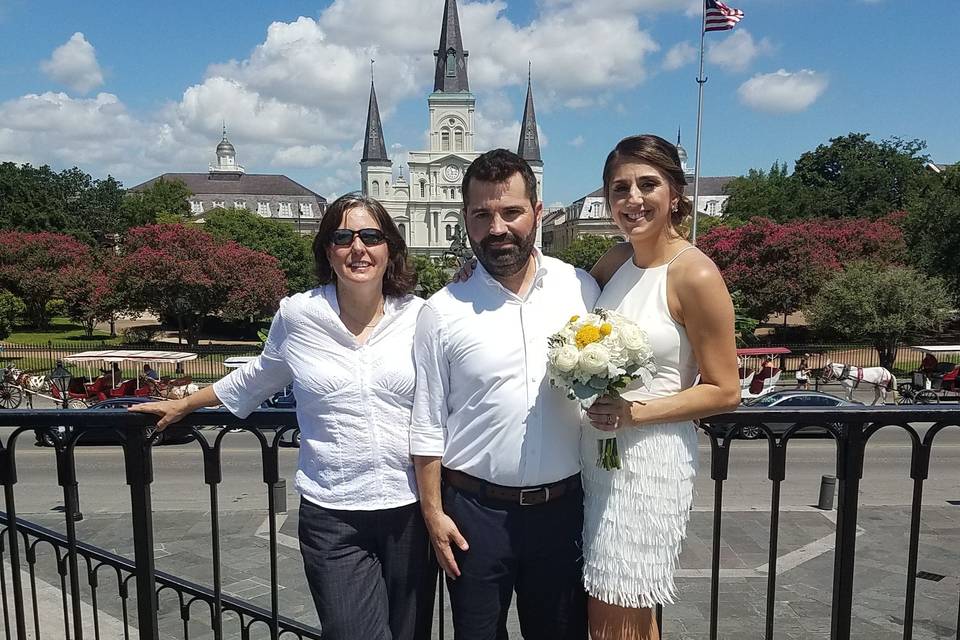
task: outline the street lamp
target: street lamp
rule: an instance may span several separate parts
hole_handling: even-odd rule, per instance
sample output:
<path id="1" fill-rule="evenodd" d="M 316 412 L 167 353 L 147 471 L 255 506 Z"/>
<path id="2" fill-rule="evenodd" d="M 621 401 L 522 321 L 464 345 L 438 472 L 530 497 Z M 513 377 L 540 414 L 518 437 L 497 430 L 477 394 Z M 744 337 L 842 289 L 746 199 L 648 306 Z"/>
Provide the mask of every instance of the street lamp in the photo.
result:
<path id="1" fill-rule="evenodd" d="M 59 390 L 61 395 L 62 405 L 64 409 L 68 409 L 68 390 L 72 375 L 70 371 L 64 367 L 62 360 L 56 360 L 56 367 L 52 370 L 48 376 L 52 382 Z"/>
<path id="2" fill-rule="evenodd" d="M 64 367 L 62 360 L 56 360 L 56 367 L 47 375 L 53 384 L 59 389 L 61 396 L 63 409 L 69 409 L 68 403 L 69 385 L 72 378 L 72 374 L 68 369 Z M 75 522 L 84 519 L 81 510 L 80 512 L 78 489 L 77 484 L 66 485 L 66 491 L 70 493 L 74 507 L 74 512 L 70 515 Z M 72 452 L 68 454 L 72 456 Z"/>

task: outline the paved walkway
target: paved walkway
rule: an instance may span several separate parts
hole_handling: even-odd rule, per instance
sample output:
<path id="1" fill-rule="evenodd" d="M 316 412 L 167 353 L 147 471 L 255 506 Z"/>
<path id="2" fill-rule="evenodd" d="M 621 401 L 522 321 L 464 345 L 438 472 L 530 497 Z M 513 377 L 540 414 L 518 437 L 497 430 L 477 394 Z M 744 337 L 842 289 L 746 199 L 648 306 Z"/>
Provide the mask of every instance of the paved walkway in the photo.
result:
<path id="1" fill-rule="evenodd" d="M 804 508 L 781 513 L 776 596 L 776 637 L 787 639 L 828 638 L 832 587 L 834 513 Z M 901 638 L 910 509 L 903 507 L 861 509 L 853 629 L 855 638 L 882 640 Z M 767 574 L 768 512 L 726 512 L 723 517 L 719 617 L 720 638 L 759 638 L 763 636 Z M 935 580 L 918 579 L 914 637 L 920 640 L 955 636 L 960 577 L 960 506 L 925 507 L 918 569 L 932 573 Z M 712 512 L 695 510 L 681 560 L 678 602 L 665 608 L 665 639 L 708 639 L 709 619 Z M 264 512 L 222 515 L 223 590 L 268 609 L 270 601 L 267 531 Z M 156 568 L 209 586 L 212 578 L 208 513 L 188 511 L 155 514 Z M 309 624 L 317 624 L 296 545 L 297 512 L 291 511 L 280 523 L 279 565 L 281 614 Z M 78 534 L 85 541 L 120 554 L 132 555 L 126 515 L 92 514 L 78 525 Z M 182 625 L 174 597 L 168 593 L 161 599 L 161 628 L 180 638 Z M 121 617 L 115 582 L 103 574 L 99 594 L 101 609 L 114 618 Z M 60 582 L 48 553 L 37 570 L 47 597 Z M 190 637 L 205 637 L 203 607 L 194 606 Z M 57 607 L 48 607 L 44 623 L 61 630 Z M 62 530 L 62 517 L 52 514 L 38 517 L 41 523 Z M 510 616 L 511 637 L 520 638 L 515 614 Z M 452 638 L 447 610 L 447 638 Z M 226 637 L 240 637 L 234 628 Z"/>

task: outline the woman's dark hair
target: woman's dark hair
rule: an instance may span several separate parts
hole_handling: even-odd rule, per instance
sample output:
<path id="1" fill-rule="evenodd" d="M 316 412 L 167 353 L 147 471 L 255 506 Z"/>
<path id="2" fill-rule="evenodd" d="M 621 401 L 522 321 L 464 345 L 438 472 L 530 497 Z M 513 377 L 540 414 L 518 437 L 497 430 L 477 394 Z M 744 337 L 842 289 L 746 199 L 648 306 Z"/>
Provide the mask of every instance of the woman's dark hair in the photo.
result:
<path id="1" fill-rule="evenodd" d="M 671 222 L 674 227 L 679 226 L 683 219 L 692 213 L 692 203 L 683 196 L 683 188 L 687 183 L 676 146 L 659 136 L 647 134 L 623 138 L 608 155 L 603 170 L 603 184 L 604 198 L 609 209 L 609 189 L 613 172 L 617 165 L 623 162 L 639 161 L 652 165 L 665 175 L 671 189 L 679 198 L 676 211 L 671 211 Z"/>
<path id="2" fill-rule="evenodd" d="M 535 210 L 538 199 L 536 178 L 528 162 L 518 155 L 505 149 L 494 149 L 480 155 L 470 164 L 463 177 L 461 187 L 464 212 L 468 207 L 469 188 L 471 181 L 475 181 L 494 183 L 506 183 L 514 174 L 519 174 L 524 182 L 526 195 Z"/>
<path id="3" fill-rule="evenodd" d="M 379 201 L 360 194 L 352 193 L 341 196 L 328 206 L 322 218 L 312 246 L 315 262 L 315 268 L 319 283 L 324 284 L 336 282 L 336 274 L 327 258 L 327 249 L 331 242 L 333 232 L 340 227 L 346 213 L 355 208 L 362 208 L 369 212 L 377 222 L 386 239 L 389 259 L 383 278 L 382 292 L 386 296 L 402 296 L 412 292 L 416 285 L 417 275 L 408 261 L 408 251 L 404 240 L 392 218 Z"/>

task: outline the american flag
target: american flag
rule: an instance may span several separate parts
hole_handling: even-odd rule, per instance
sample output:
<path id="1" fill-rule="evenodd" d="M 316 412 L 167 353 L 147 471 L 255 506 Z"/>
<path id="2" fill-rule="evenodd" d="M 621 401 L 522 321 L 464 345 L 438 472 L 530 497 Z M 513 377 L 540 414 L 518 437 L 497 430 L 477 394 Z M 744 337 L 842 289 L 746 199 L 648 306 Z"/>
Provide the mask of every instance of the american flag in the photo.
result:
<path id="1" fill-rule="evenodd" d="M 707 32 L 733 29 L 736 24 L 744 17 L 744 13 L 738 9 L 732 8 L 716 0 L 705 0 L 706 11 L 704 32 Z"/>

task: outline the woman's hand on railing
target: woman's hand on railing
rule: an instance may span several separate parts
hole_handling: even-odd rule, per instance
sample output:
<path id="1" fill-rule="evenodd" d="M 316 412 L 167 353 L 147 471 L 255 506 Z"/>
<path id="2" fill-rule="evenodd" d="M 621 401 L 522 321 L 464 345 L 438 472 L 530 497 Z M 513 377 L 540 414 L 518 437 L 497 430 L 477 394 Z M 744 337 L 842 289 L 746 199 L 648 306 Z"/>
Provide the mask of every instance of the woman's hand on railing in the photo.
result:
<path id="1" fill-rule="evenodd" d="M 156 425 L 158 431 L 162 431 L 168 426 L 179 421 L 193 411 L 184 400 L 168 400 L 131 405 L 127 410 L 131 412 L 142 413 L 155 415 L 160 417 Z"/>

